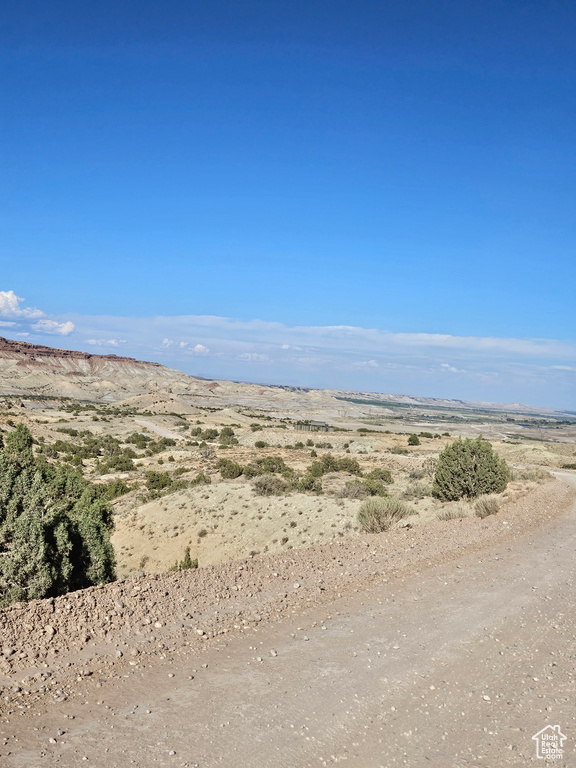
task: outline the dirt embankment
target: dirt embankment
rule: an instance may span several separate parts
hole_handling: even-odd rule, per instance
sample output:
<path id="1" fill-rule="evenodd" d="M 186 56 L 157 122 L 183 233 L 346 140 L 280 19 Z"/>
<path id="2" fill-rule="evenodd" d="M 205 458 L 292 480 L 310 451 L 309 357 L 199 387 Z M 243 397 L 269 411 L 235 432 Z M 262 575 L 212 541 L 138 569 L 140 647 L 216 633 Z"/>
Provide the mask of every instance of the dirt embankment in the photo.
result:
<path id="1" fill-rule="evenodd" d="M 489 544 L 514 537 L 567 510 L 574 503 L 575 489 L 560 480 L 547 482 L 499 514 L 482 520 L 475 518 L 444 522 L 436 521 L 422 527 L 398 529 L 385 533 L 294 551 L 287 555 L 261 557 L 187 572 L 140 577 L 51 599 L 16 605 L 0 612 L 0 708 L 10 708 L 32 696 L 36 699 L 57 688 L 59 701 L 65 699 L 79 667 L 85 676 L 104 664 L 108 675 L 113 676 L 128 662 L 137 665 L 160 648 L 201 645 L 220 635 L 246 632 L 251 628 L 314 604 L 327 604 L 337 596 L 358 592 L 374 581 L 385 581 L 445 562 Z"/>

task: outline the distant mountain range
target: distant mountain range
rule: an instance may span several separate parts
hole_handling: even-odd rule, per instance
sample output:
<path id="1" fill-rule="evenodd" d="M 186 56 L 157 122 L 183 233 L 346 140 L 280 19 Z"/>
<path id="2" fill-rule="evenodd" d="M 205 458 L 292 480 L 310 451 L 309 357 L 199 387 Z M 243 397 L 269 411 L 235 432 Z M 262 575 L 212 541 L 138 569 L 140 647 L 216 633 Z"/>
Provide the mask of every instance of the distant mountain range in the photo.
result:
<path id="1" fill-rule="evenodd" d="M 158 394 L 197 398 L 208 398 L 221 407 L 241 406 L 312 418 L 340 411 L 342 415 L 359 415 L 401 409 L 421 409 L 479 411 L 490 411 L 511 414 L 567 414 L 571 412 L 532 407 L 517 403 L 474 402 L 402 395 L 333 390 L 317 390 L 290 386 L 221 381 L 217 383 L 203 377 L 191 376 L 160 364 L 112 354 L 101 355 L 72 350 L 63 350 L 0 337 L 0 395 L 62 397 L 84 400 L 107 401 L 122 401 L 134 396 Z"/>

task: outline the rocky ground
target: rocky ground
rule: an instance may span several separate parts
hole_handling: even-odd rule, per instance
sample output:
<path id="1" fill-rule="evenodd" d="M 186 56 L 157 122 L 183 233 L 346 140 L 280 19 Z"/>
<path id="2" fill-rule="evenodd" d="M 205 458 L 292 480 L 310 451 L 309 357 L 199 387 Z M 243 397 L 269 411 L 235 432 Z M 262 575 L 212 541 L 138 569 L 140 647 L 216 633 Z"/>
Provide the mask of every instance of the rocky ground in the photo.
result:
<path id="1" fill-rule="evenodd" d="M 559 723 L 573 740 L 575 713 L 569 693 L 574 675 L 574 608 L 575 480 L 566 475 L 536 488 L 493 517 L 433 522 L 420 526 L 180 573 L 131 579 L 52 600 L 11 607 L 0 614 L 2 644 L 1 679 L 0 763 L 10 768 L 45 765 L 174 766 L 306 766 L 341 763 L 360 768 L 401 765 L 486 766 L 524 765 L 536 759 L 531 735 L 550 722 Z"/>

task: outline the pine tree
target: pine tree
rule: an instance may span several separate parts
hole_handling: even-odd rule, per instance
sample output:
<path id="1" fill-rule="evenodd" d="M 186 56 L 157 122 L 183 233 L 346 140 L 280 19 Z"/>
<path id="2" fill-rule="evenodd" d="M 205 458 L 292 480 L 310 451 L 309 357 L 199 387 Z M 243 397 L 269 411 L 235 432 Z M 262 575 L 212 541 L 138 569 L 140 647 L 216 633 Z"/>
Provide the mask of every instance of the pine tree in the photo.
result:
<path id="1" fill-rule="evenodd" d="M 65 465 L 55 465 L 33 455 L 33 439 L 25 425 L 20 424 L 5 437 L 4 445 L 0 450 L 0 607 L 18 601 L 36 599 L 62 594 L 72 590 L 114 580 L 114 554 L 110 538 L 113 525 L 111 506 L 102 497 L 103 490 L 85 480 L 79 472 Z"/>
<path id="2" fill-rule="evenodd" d="M 483 494 L 498 493 L 504 491 L 510 478 L 510 472 L 505 460 L 500 458 L 488 441 L 479 436 L 477 439 L 459 439 L 446 447 L 439 457 L 435 473 L 432 491 L 434 496 L 444 501 L 458 500 L 464 497 L 473 498 Z"/>

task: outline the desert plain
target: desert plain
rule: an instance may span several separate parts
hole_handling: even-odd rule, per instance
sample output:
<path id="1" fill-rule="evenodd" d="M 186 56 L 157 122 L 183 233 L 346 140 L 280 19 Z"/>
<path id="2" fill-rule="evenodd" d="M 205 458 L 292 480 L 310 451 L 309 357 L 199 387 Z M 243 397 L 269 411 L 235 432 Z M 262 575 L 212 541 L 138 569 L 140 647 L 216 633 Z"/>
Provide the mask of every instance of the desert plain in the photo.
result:
<path id="1" fill-rule="evenodd" d="M 47 460 L 69 462 L 93 482 L 111 487 L 117 581 L 48 600 L 19 603 L 0 611 L 0 763 L 7 766 L 255 766 L 347 765 L 362 768 L 399 765 L 514 766 L 537 762 L 532 735 L 549 723 L 559 723 L 566 735 L 565 763 L 575 754 L 574 547 L 576 540 L 576 414 L 513 404 L 468 403 L 395 395 L 210 381 L 131 359 L 69 353 L 5 341 L 0 347 L 0 429 L 26 424 Z M 493 514 L 479 517 L 474 502 L 442 502 L 431 495 L 434 470 L 440 452 L 458 437 L 487 438 L 514 473 Z M 386 477 L 382 491 L 406 504 L 409 513 L 386 533 L 363 533 L 357 519 L 370 477 Z M 276 484 L 259 483 L 261 466 L 273 466 Z M 199 567 L 175 571 L 187 551 Z M 315 484 L 301 485 L 313 472 Z"/>

